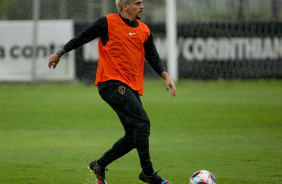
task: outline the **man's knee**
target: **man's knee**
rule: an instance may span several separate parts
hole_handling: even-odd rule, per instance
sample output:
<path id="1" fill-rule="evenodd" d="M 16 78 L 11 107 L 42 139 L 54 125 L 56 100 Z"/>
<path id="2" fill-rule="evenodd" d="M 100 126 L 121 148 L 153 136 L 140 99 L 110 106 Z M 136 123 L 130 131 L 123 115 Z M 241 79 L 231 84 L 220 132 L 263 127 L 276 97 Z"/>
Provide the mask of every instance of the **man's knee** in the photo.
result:
<path id="1" fill-rule="evenodd" d="M 150 121 L 149 119 L 145 119 L 147 120 L 143 120 L 142 122 L 139 122 L 134 131 L 135 136 L 149 136 L 150 134 Z"/>

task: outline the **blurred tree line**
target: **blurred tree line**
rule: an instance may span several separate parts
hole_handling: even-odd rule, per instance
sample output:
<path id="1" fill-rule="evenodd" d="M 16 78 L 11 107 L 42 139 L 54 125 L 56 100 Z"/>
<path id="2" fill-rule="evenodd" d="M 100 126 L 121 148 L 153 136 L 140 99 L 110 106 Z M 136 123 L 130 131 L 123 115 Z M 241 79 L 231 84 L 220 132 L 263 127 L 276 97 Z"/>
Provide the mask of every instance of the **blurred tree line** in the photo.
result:
<path id="1" fill-rule="evenodd" d="M 177 4 L 177 17 L 179 22 L 192 21 L 250 21 L 254 20 L 259 21 L 268 21 L 270 20 L 281 21 L 282 17 L 281 12 L 281 0 L 176 0 Z M 92 21 L 101 16 L 111 13 L 118 13 L 115 6 L 115 0 L 41 0 L 40 11 L 40 19 L 71 19 L 81 21 Z M 5 20 L 28 20 L 32 19 L 32 10 L 33 0 L 0 0 L 0 19 Z M 165 5 L 166 0 L 144 0 L 145 10 L 142 20 L 155 22 L 158 21 L 165 21 L 166 12 Z"/>

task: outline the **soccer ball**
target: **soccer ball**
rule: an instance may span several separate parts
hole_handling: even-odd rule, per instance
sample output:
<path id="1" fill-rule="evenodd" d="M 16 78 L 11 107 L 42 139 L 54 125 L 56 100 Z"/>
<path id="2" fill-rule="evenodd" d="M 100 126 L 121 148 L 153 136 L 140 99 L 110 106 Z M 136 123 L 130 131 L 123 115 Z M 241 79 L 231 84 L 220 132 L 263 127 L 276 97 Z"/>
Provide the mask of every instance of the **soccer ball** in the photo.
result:
<path id="1" fill-rule="evenodd" d="M 215 178 L 212 173 L 206 170 L 200 170 L 196 172 L 191 176 L 189 183 L 190 184 L 216 184 L 216 182 Z"/>

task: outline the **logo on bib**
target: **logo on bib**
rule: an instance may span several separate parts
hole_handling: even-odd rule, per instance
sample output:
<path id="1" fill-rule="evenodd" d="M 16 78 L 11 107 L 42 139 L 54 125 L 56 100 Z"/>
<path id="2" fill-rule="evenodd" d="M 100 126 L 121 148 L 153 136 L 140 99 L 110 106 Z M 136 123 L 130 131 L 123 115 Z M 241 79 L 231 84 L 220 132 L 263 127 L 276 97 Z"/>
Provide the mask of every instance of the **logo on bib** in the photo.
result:
<path id="1" fill-rule="evenodd" d="M 133 33 L 129 32 L 129 35 L 134 35 L 138 33 Z"/>

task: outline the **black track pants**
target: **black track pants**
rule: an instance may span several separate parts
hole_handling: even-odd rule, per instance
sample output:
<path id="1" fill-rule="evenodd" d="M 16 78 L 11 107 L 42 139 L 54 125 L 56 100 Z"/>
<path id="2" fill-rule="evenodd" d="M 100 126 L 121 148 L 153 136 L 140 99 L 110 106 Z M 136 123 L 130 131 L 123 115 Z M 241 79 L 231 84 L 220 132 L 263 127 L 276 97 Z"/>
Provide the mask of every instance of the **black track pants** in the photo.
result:
<path id="1" fill-rule="evenodd" d="M 145 172 L 150 172 L 153 170 L 149 152 L 149 150 L 150 121 L 147 114 L 144 109 L 141 102 L 140 98 L 137 92 L 126 86 L 121 86 L 115 85 L 113 86 L 109 86 L 100 91 L 100 95 L 115 111 L 120 119 L 125 131 L 125 135 L 116 142 L 111 149 L 106 152 L 98 161 L 98 164 L 105 167 L 113 161 L 121 157 L 129 152 L 134 148 L 137 149 L 140 160 L 141 166 Z"/>

